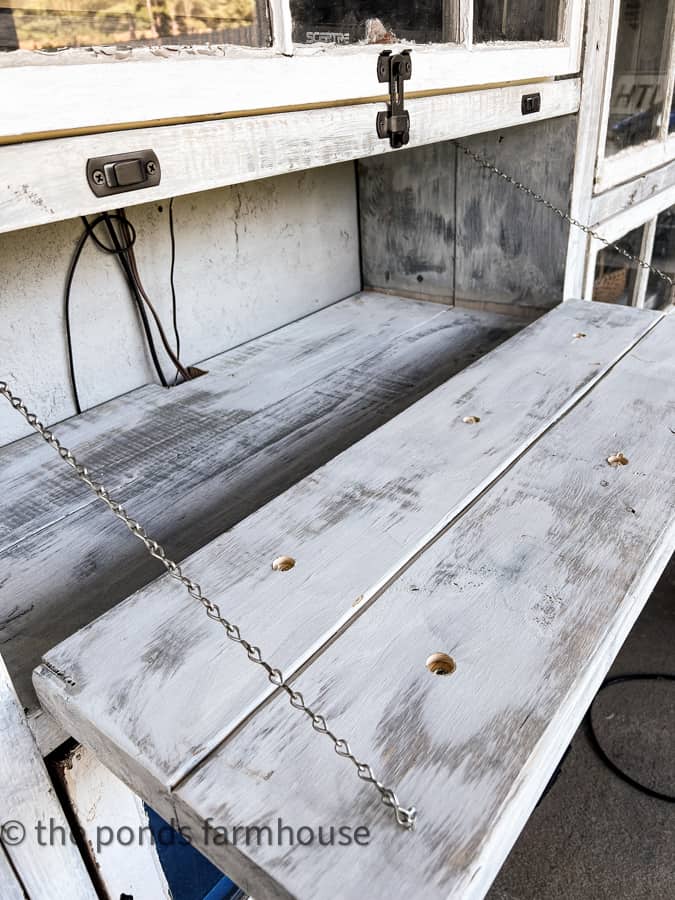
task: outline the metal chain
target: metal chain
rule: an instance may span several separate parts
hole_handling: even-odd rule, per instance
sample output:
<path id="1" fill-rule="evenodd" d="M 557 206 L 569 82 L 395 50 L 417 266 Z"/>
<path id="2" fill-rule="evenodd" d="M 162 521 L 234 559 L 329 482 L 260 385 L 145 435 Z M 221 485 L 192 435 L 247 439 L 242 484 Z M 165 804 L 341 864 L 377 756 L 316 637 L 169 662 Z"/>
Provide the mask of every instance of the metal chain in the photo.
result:
<path id="1" fill-rule="evenodd" d="M 496 175 L 544 206 L 572 225 L 620 254 L 643 269 L 647 269 L 659 278 L 668 283 L 671 289 L 671 300 L 674 298 L 672 293 L 675 283 L 671 277 L 642 258 L 627 251 L 616 243 L 608 241 L 592 228 L 584 224 L 560 208 L 556 206 L 526 185 L 511 176 L 458 141 L 453 141 L 459 150 L 472 159 L 481 167 Z"/>
<path id="2" fill-rule="evenodd" d="M 270 683 L 286 693 L 291 706 L 307 716 L 316 732 L 326 735 L 332 742 L 337 755 L 351 761 L 356 769 L 358 777 L 376 788 L 384 805 L 392 809 L 397 823 L 404 828 L 410 830 L 414 828 L 417 813 L 414 807 L 405 808 L 400 804 L 395 792 L 377 779 L 370 765 L 358 760 L 345 739 L 337 737 L 329 728 L 325 718 L 306 704 L 302 694 L 291 687 L 279 669 L 273 667 L 262 655 L 261 650 L 243 637 L 237 625 L 231 623 L 221 612 L 218 605 L 209 600 L 203 593 L 200 586 L 183 573 L 180 565 L 169 558 L 161 544 L 149 537 L 143 527 L 127 513 L 123 506 L 118 503 L 101 483 L 96 481 L 85 466 L 79 463 L 71 451 L 63 445 L 50 429 L 42 424 L 35 414 L 31 413 L 20 398 L 15 396 L 5 381 L 0 381 L 0 392 L 11 405 L 46 442 L 57 451 L 62 460 L 72 468 L 77 476 L 127 527 L 132 534 L 141 541 L 152 556 L 160 561 L 170 576 L 181 583 L 192 598 L 201 604 L 209 618 L 222 626 L 228 639 L 239 645 L 245 650 L 249 660 L 263 668 Z"/>

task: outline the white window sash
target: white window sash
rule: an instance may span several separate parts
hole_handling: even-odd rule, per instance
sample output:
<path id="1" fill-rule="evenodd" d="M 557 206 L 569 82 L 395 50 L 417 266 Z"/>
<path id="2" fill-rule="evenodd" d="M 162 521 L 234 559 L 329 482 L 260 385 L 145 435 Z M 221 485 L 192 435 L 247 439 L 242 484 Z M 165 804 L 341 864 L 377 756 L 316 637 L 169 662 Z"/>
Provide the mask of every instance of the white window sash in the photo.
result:
<path id="1" fill-rule="evenodd" d="M 90 63 L 91 54 L 70 54 L 81 61 L 66 64 L 65 59 L 36 54 L 36 65 L 12 65 L 11 54 L 0 54 L 0 95 L 3 99 L 0 120 L 0 143 L 123 129 L 143 125 L 169 125 L 254 114 L 367 102 L 384 98 L 383 86 L 376 79 L 376 59 L 383 47 L 379 45 L 342 47 L 325 45 L 292 46 L 289 0 L 270 0 L 274 47 L 265 49 L 226 48 L 220 57 L 178 54 L 157 58 L 148 50 L 137 51 L 126 61 L 103 56 Z M 563 9 L 561 42 L 509 42 L 474 45 L 471 38 L 472 0 L 461 0 L 455 31 L 463 43 L 450 45 L 392 45 L 386 49 L 413 48 L 413 75 L 405 90 L 410 97 L 567 75 L 579 71 L 584 0 L 566 0 Z"/>

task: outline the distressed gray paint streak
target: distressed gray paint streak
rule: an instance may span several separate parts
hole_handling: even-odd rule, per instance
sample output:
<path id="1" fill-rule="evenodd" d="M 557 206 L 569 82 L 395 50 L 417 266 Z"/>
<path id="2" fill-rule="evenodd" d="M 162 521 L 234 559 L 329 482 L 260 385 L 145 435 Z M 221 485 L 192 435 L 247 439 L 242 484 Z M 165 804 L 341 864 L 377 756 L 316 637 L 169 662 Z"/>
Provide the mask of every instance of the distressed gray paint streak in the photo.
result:
<path id="1" fill-rule="evenodd" d="M 511 186 L 482 170 L 449 142 L 359 162 L 359 181 L 364 283 L 369 286 L 430 296 L 451 303 L 499 304 L 534 310 L 549 309 L 561 300 L 566 257 L 568 228 L 557 216 Z M 466 139 L 462 142 L 564 209 L 569 207 L 577 117 L 568 116 Z"/>
<path id="2" fill-rule="evenodd" d="M 452 297 L 455 222 L 454 207 L 454 152 L 450 144 L 440 143 L 358 162 L 361 234 L 364 283 L 390 290 L 414 291 L 422 295 L 443 299 Z"/>

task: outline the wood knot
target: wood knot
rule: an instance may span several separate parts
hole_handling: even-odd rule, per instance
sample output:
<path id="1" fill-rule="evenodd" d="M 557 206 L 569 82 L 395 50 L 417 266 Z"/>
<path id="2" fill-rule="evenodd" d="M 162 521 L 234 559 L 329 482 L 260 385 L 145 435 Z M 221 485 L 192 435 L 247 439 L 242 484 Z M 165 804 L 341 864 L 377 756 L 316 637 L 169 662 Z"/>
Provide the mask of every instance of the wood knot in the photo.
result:
<path id="1" fill-rule="evenodd" d="M 476 424 L 480 422 L 480 417 L 473 415 L 469 416 L 467 416 L 462 419 L 463 423 L 468 424 Z"/>

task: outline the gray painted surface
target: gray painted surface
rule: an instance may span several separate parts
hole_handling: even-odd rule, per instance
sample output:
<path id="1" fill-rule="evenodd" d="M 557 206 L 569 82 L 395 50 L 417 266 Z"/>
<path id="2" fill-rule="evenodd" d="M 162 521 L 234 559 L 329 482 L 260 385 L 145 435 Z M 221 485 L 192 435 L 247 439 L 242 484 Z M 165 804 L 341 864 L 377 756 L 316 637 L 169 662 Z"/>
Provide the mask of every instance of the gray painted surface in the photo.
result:
<path id="1" fill-rule="evenodd" d="M 453 302 L 484 305 L 507 304 L 533 311 L 550 308 L 561 301 L 569 227 L 555 214 L 483 169 L 448 142 L 359 162 L 359 179 L 364 281 L 365 285 Z M 564 209 L 569 207 L 577 117 L 568 116 L 467 139 L 463 143 Z"/>

